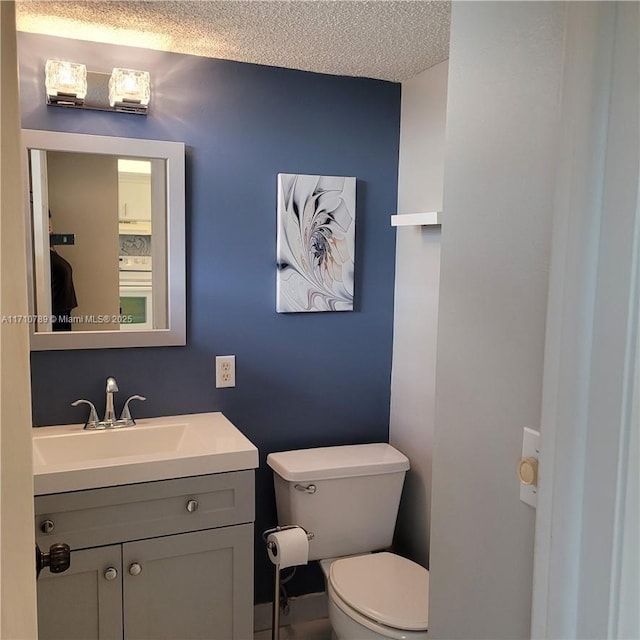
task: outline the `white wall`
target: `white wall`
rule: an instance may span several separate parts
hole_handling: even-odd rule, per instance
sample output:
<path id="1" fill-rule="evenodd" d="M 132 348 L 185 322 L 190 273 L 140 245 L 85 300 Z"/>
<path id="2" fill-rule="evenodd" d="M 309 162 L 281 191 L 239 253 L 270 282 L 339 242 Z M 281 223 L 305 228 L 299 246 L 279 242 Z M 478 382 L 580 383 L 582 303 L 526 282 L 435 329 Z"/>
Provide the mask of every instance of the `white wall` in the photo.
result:
<path id="1" fill-rule="evenodd" d="M 33 495 L 31 445 L 31 411 L 28 328 L 26 324 L 0 323 L 0 606 L 0 637 L 15 640 L 36 638 L 35 545 L 33 525 Z M 22 176 L 20 171 L 18 93 L 14 2 L 0 2 L 0 40 L 1 56 L 0 85 L 0 118 L 2 142 L 0 164 L 0 307 L 2 316 L 27 314 L 25 235 L 21 193 Z"/>
<path id="2" fill-rule="evenodd" d="M 563 3 L 529 2 L 453 3 L 450 48 L 444 198 L 436 376 L 436 404 L 432 484 L 430 638 L 528 638 L 530 626 L 534 510 L 520 501 L 516 469 L 520 455 L 523 426 L 539 426 L 549 261 L 565 8 Z"/>
<path id="3" fill-rule="evenodd" d="M 430 516 L 430 491 L 434 417 L 435 361 L 440 261 L 440 227 L 397 227 L 393 363 L 391 389 L 390 442 L 409 457 L 412 466 L 407 476 L 397 524 L 395 545 L 398 551 L 423 565 L 428 566 Z M 398 214 L 442 210 L 448 63 L 444 61 L 402 84 L 401 129 L 398 186 Z"/>

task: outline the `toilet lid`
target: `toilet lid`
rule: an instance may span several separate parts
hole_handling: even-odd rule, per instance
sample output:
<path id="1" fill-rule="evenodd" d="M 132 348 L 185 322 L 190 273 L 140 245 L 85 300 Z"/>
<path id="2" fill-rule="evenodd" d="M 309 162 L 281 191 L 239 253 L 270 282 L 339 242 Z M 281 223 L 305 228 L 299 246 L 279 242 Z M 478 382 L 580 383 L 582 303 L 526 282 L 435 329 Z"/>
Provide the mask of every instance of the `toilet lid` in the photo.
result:
<path id="1" fill-rule="evenodd" d="M 426 630 L 428 625 L 428 606 L 429 572 L 418 564 L 391 553 L 383 552 L 368 555 L 343 558 L 332 563 L 330 569 L 330 579 L 333 589 L 344 602 L 360 613 L 382 624 L 399 629 L 417 631 Z"/>

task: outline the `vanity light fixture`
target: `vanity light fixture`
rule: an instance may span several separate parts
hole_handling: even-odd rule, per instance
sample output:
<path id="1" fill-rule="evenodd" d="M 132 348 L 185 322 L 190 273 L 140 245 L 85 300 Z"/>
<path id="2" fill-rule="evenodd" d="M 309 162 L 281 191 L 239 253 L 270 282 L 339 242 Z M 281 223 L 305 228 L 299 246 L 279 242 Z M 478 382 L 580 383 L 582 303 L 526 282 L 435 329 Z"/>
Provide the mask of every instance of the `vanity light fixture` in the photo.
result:
<path id="1" fill-rule="evenodd" d="M 149 72 L 122 68 L 114 68 L 109 81 L 109 102 L 111 107 L 119 111 L 123 111 L 139 113 L 147 111 L 150 97 L 150 77 Z"/>
<path id="2" fill-rule="evenodd" d="M 150 98 L 150 74 L 146 71 L 120 68 L 114 68 L 111 73 L 87 71 L 85 64 L 58 60 L 48 60 L 45 67 L 45 80 L 47 105 L 132 113 L 147 115 Z"/>
<path id="3" fill-rule="evenodd" d="M 87 70 L 84 64 L 58 60 L 47 60 L 45 71 L 45 80 L 47 103 L 63 106 L 83 106 L 87 91 Z"/>

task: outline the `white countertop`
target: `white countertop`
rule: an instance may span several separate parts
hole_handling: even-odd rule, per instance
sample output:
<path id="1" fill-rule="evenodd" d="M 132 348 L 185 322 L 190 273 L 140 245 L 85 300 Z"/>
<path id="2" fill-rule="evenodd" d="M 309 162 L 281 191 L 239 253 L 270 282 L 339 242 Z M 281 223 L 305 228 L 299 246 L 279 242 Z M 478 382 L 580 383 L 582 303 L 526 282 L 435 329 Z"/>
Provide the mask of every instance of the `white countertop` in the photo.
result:
<path id="1" fill-rule="evenodd" d="M 258 464 L 258 450 L 221 412 L 138 419 L 135 426 L 116 429 L 84 430 L 82 424 L 32 428 L 33 454 L 34 494 L 39 495 L 208 474 L 257 468 Z"/>

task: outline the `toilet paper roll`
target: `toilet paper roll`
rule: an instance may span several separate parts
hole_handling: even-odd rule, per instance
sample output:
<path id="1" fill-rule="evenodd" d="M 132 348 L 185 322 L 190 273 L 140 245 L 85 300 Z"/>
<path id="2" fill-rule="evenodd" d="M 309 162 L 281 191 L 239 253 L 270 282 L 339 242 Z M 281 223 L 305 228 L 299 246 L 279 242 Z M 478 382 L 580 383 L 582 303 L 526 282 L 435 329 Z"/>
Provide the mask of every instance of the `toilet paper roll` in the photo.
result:
<path id="1" fill-rule="evenodd" d="M 305 530 L 299 527 L 295 527 L 269 534 L 267 538 L 269 558 L 273 564 L 279 565 L 280 569 L 307 564 L 309 555 L 309 542 Z"/>

